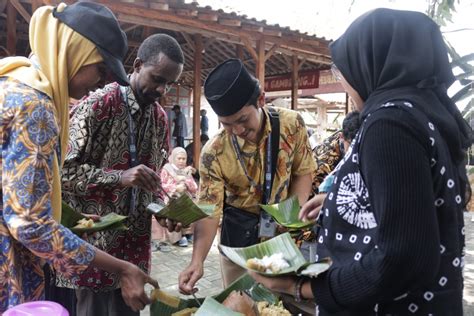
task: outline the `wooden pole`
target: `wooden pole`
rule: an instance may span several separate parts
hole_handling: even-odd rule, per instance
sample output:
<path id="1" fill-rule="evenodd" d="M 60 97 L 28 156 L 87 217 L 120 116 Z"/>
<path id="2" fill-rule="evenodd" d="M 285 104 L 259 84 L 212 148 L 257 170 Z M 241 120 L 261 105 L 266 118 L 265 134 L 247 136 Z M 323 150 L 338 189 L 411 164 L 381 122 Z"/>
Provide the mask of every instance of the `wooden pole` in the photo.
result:
<path id="1" fill-rule="evenodd" d="M 292 79 L 291 83 L 292 87 L 291 94 L 291 108 L 292 110 L 296 110 L 298 105 L 298 89 L 299 81 L 298 83 L 299 78 L 298 75 L 299 69 L 298 56 L 293 54 L 292 59 Z"/>
<path id="2" fill-rule="evenodd" d="M 236 45 L 236 57 L 241 60 L 244 61 L 244 54 L 243 47 L 240 45 Z"/>
<path id="3" fill-rule="evenodd" d="M 347 115 L 349 112 L 349 104 L 350 102 L 348 93 L 345 93 L 345 114 Z"/>
<path id="4" fill-rule="evenodd" d="M 16 23 L 17 12 L 15 8 L 12 3 L 8 0 L 7 7 L 7 15 L 6 19 L 7 35 L 7 39 L 6 48 L 10 54 L 12 56 L 16 55 L 17 34 Z"/>
<path id="5" fill-rule="evenodd" d="M 262 88 L 264 87 L 265 79 L 265 39 L 261 39 L 257 41 L 257 52 L 256 50 L 257 55 L 256 66 L 257 64 L 256 71 L 256 76 L 259 81 Z"/>
<path id="6" fill-rule="evenodd" d="M 201 97 L 201 80 L 202 58 L 203 42 L 201 33 L 194 36 L 194 76 L 193 99 L 193 156 L 194 168 L 199 166 L 200 151 L 201 147 L 200 138 L 200 113 L 201 103 L 200 105 Z"/>

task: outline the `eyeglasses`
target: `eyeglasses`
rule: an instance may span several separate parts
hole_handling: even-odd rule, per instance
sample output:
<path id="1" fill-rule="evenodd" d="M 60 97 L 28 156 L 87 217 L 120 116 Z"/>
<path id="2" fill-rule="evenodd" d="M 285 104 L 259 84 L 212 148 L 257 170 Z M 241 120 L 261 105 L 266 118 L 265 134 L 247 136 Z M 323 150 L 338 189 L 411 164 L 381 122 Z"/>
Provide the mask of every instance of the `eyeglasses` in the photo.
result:
<path id="1" fill-rule="evenodd" d="M 341 81 L 342 79 L 342 75 L 340 71 L 334 63 L 332 63 L 331 66 L 331 71 L 333 75 L 337 81 Z"/>

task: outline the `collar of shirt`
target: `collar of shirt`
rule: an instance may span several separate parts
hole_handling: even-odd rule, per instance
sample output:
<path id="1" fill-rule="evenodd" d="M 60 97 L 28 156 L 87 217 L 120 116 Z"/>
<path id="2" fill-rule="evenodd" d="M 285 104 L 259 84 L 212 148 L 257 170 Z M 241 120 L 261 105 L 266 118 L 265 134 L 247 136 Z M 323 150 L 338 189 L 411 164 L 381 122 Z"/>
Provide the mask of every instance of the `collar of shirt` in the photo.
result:
<path id="1" fill-rule="evenodd" d="M 130 107 L 130 111 L 131 115 L 133 115 L 138 112 L 140 111 L 140 106 L 137 101 L 135 96 L 130 86 L 129 86 L 126 88 L 127 90 L 128 106 Z"/>

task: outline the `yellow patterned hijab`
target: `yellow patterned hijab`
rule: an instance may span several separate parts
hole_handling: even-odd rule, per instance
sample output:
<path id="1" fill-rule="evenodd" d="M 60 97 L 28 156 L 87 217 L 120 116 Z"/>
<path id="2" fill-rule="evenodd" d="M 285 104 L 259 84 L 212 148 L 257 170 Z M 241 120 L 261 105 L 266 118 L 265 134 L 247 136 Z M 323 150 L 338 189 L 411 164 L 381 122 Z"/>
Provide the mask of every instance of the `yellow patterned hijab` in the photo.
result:
<path id="1" fill-rule="evenodd" d="M 53 217 L 59 222 L 61 215 L 61 193 L 60 170 L 67 150 L 69 121 L 69 91 L 68 86 L 69 82 L 77 73 L 81 67 L 99 62 L 103 60 L 96 47 L 93 43 L 66 25 L 62 23 L 52 15 L 54 7 L 50 6 L 44 6 L 36 10 L 31 19 L 29 29 L 29 38 L 32 54 L 31 58 L 19 57 L 11 57 L 0 59 L 0 76 L 12 77 L 23 83 L 48 95 L 53 100 L 56 111 L 56 118 L 60 127 L 60 133 L 61 157 L 54 156 L 53 169 L 53 180 L 52 199 Z M 67 6 L 62 2 L 57 8 L 60 13 Z"/>

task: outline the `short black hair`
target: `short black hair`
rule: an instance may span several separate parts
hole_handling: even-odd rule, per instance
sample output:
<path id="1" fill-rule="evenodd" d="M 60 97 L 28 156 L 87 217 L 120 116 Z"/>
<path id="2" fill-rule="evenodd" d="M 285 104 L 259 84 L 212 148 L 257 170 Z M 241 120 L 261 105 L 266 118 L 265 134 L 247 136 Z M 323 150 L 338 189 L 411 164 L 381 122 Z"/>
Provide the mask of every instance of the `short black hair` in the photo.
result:
<path id="1" fill-rule="evenodd" d="M 262 90 L 261 89 L 259 84 L 258 84 L 255 89 L 256 89 L 249 100 L 246 105 L 252 105 L 258 108 L 257 102 L 258 104 L 258 99 L 260 96 Z"/>
<path id="2" fill-rule="evenodd" d="M 181 48 L 178 42 L 172 37 L 166 34 L 154 34 L 145 39 L 138 49 L 137 57 L 144 63 L 146 64 L 155 62 L 157 57 L 161 52 L 169 58 L 175 62 L 179 64 L 184 64 L 184 56 Z"/>
<path id="3" fill-rule="evenodd" d="M 205 141 L 208 141 L 209 140 L 209 136 L 205 134 L 201 134 L 200 138 L 201 142 L 201 143 Z"/>
<path id="4" fill-rule="evenodd" d="M 360 116 L 359 118 L 360 113 L 358 111 L 354 111 L 349 113 L 348 113 L 344 119 L 342 125 L 342 133 L 344 138 L 348 141 L 352 141 L 360 127 Z"/>

